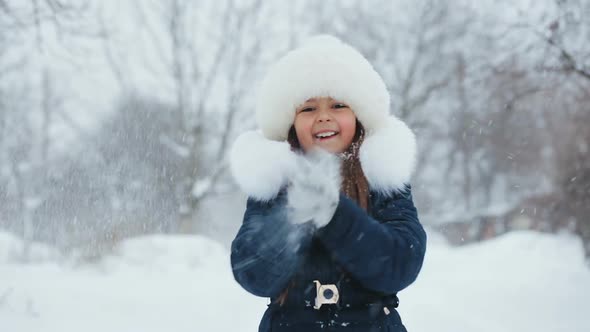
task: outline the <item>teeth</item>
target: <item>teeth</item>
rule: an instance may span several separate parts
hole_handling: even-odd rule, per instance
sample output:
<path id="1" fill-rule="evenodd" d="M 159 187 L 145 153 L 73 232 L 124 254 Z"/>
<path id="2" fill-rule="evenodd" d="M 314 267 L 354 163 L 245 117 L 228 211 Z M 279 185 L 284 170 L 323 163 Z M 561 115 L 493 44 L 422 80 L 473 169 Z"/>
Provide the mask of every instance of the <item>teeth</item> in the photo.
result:
<path id="1" fill-rule="evenodd" d="M 319 138 L 323 138 L 335 135 L 337 133 L 335 132 L 322 132 L 324 133 L 317 134 L 316 137 Z"/>

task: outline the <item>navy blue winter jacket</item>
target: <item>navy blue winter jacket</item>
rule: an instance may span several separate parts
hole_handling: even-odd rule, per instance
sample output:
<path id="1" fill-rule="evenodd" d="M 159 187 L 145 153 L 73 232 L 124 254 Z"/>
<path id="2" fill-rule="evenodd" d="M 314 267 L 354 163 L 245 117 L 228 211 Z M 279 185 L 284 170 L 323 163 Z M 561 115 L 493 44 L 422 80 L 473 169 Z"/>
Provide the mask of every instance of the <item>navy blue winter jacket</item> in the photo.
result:
<path id="1" fill-rule="evenodd" d="M 369 213 L 362 209 L 353 201 L 342 194 L 333 217 L 325 227 L 317 229 L 309 223 L 303 224 L 292 224 L 286 218 L 286 194 L 284 189 L 274 200 L 264 202 L 249 198 L 242 226 L 232 243 L 231 260 L 234 277 L 241 286 L 254 295 L 271 298 L 271 302 L 260 324 L 260 331 L 313 331 L 317 330 L 358 331 L 406 331 L 397 312 L 397 292 L 411 284 L 416 278 L 421 268 L 426 248 L 426 234 L 418 219 L 417 212 L 413 203 L 410 186 L 406 186 L 405 190 L 387 195 L 371 191 Z M 314 279 L 325 284 L 338 284 L 340 299 L 338 305 L 324 305 L 319 311 L 312 308 L 315 295 Z M 286 298 L 281 305 L 277 299 L 286 290 Z"/>

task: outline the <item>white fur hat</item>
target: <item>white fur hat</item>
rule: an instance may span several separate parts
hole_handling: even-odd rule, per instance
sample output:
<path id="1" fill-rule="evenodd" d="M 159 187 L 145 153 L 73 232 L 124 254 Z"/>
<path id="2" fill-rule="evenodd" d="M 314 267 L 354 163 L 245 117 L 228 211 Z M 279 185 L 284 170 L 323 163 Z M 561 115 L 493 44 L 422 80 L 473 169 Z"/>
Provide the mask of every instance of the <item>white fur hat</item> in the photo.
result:
<path id="1" fill-rule="evenodd" d="M 256 118 L 263 135 L 270 140 L 283 141 L 287 139 L 288 132 L 294 121 L 296 108 L 312 97 L 330 96 L 349 105 L 368 133 L 372 132 L 387 123 L 390 103 L 390 96 L 383 80 L 364 56 L 352 47 L 330 35 L 321 35 L 312 38 L 301 47 L 290 51 L 273 65 L 259 87 L 256 108 Z"/>

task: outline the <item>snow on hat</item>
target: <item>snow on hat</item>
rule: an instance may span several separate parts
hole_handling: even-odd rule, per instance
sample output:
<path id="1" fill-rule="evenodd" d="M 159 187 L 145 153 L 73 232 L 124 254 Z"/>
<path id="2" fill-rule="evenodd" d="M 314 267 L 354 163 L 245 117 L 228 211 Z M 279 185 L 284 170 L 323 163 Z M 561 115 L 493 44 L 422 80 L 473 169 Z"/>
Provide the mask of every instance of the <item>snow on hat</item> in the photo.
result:
<path id="1" fill-rule="evenodd" d="M 390 103 L 390 97 L 384 81 L 364 56 L 351 46 L 330 35 L 320 35 L 310 39 L 302 46 L 289 52 L 273 65 L 259 86 L 256 104 L 256 118 L 263 135 L 269 140 L 282 141 L 287 140 L 288 132 L 294 121 L 296 108 L 310 98 L 328 96 L 348 104 L 369 134 L 387 123 Z"/>

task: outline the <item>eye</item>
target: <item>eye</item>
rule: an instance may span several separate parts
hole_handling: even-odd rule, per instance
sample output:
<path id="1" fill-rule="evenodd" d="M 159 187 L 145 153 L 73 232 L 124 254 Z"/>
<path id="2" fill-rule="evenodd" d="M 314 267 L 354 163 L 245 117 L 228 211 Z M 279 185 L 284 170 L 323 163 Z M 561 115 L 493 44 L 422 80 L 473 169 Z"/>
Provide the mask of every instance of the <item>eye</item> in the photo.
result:
<path id="1" fill-rule="evenodd" d="M 310 112 L 314 110 L 314 108 L 312 107 L 306 107 L 302 109 L 301 108 L 300 112 Z"/>
<path id="2" fill-rule="evenodd" d="M 348 108 L 348 105 L 341 103 L 337 103 L 332 106 L 337 109 L 344 108 Z"/>

